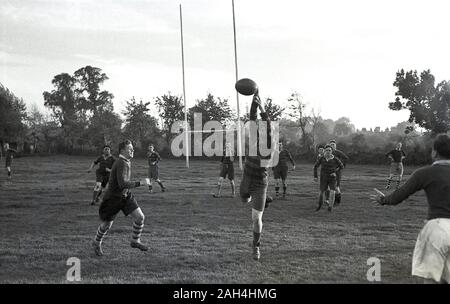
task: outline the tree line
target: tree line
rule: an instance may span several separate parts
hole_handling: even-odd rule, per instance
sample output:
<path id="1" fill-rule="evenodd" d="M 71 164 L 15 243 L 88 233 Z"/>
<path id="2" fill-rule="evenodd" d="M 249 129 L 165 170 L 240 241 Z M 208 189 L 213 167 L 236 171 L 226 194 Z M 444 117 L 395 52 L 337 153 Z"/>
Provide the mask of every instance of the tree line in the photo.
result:
<path id="1" fill-rule="evenodd" d="M 132 97 L 125 101 L 125 108 L 120 115 L 114 110 L 112 93 L 102 89 L 102 85 L 110 78 L 99 68 L 88 66 L 76 70 L 73 74 L 63 73 L 54 76 L 51 82 L 53 90 L 43 92 L 44 104 L 51 114 L 42 113 L 36 105 L 28 109 L 22 99 L 16 96 L 0 83 L 0 140 L 14 143 L 22 154 L 31 153 L 51 154 L 55 153 L 78 154 L 87 154 L 98 153 L 103 145 L 108 144 L 115 148 L 122 139 L 129 138 L 135 143 L 137 155 L 143 155 L 149 143 L 155 144 L 163 155 L 170 156 L 170 144 L 176 134 L 171 134 L 171 127 L 174 121 L 184 121 L 184 107 L 182 97 L 175 95 L 170 92 L 146 101 Z M 357 130 L 348 118 L 344 117 L 334 120 L 322 118 L 318 109 L 309 106 L 300 93 L 292 92 L 287 99 L 286 108 L 276 104 L 270 97 L 264 98 L 264 107 L 272 120 L 278 120 L 280 124 L 280 139 L 297 159 L 311 161 L 315 159 L 317 145 L 326 143 L 331 139 L 337 140 L 339 148 L 348 153 L 354 163 L 381 163 L 385 161 L 384 154 L 393 148 L 396 142 L 402 142 L 409 155 L 407 162 L 414 164 L 422 164 L 429 161 L 428 141 L 436 134 L 450 131 L 450 81 L 443 81 L 437 84 L 429 69 L 419 74 L 415 71 L 399 70 L 393 84 L 397 88 L 394 101 L 386 103 L 388 108 L 395 111 L 406 109 L 410 112 L 409 120 L 384 130 L 378 128 Z M 237 119 L 227 100 L 208 93 L 205 98 L 197 99 L 194 106 L 188 109 L 188 121 L 192 128 L 194 121 L 194 113 L 201 113 L 203 122 L 214 120 L 226 125 Z M 150 115 L 152 107 L 158 110 L 158 118 Z M 241 118 L 244 121 L 248 120 L 248 110 Z"/>

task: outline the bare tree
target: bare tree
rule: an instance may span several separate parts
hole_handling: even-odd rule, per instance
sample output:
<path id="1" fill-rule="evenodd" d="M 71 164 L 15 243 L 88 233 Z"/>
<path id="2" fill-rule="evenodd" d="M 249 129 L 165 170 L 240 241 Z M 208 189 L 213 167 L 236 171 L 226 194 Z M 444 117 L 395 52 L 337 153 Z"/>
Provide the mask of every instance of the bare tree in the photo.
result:
<path id="1" fill-rule="evenodd" d="M 294 91 L 287 100 L 290 104 L 289 108 L 291 112 L 289 116 L 293 118 L 301 132 L 302 137 L 301 138 L 302 148 L 305 152 L 309 152 L 311 147 L 311 135 L 307 131 L 308 122 L 309 123 L 311 118 L 306 115 L 306 103 L 303 98 L 301 94 L 296 91 Z"/>

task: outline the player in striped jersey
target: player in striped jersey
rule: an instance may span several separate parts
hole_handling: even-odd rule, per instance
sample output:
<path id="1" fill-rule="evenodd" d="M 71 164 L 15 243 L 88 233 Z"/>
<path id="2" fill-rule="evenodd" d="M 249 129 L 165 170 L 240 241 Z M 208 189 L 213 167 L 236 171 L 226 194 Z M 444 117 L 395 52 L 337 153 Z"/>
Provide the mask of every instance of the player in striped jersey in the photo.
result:
<path id="1" fill-rule="evenodd" d="M 98 228 L 95 239 L 92 243 L 95 253 L 99 256 L 103 255 L 102 244 L 103 239 L 111 227 L 116 216 L 121 210 L 126 216 L 130 215 L 133 220 L 133 225 L 132 236 L 130 244 L 131 248 L 136 248 L 142 251 L 147 251 L 148 247 L 141 243 L 141 236 L 144 226 L 145 217 L 130 189 L 149 184 L 148 178 L 138 181 L 131 181 L 131 160 L 134 155 L 134 149 L 131 141 L 127 140 L 119 144 L 119 157 L 112 167 L 108 186 L 99 209 L 99 214 L 101 222 Z"/>
<path id="2" fill-rule="evenodd" d="M 260 260 L 260 244 L 262 229 L 262 218 L 266 203 L 272 199 L 267 195 L 268 181 L 268 170 L 272 154 L 262 156 L 259 148 L 261 140 L 266 143 L 267 149 L 272 149 L 271 122 L 261 103 L 258 92 L 256 92 L 253 97 L 250 112 L 250 121 L 256 123 L 250 124 L 250 128 L 257 128 L 257 130 L 245 130 L 252 134 L 256 134 L 257 138 L 250 138 L 248 142 L 250 152 L 250 147 L 255 148 L 256 155 L 247 155 L 245 161 L 242 180 L 240 186 L 240 196 L 243 203 L 252 202 L 253 245 L 253 260 Z M 266 121 L 267 131 L 264 133 L 256 122 L 257 118 L 257 111 L 259 107 L 262 123 Z"/>
<path id="3" fill-rule="evenodd" d="M 105 145 L 103 148 L 103 152 L 102 155 L 92 162 L 90 167 L 87 172 L 90 173 L 94 166 L 99 165 L 98 169 L 96 171 L 96 183 L 95 183 L 91 205 L 95 205 L 95 203 L 99 201 L 100 196 L 105 189 L 107 185 L 112 167 L 116 159 L 111 155 L 111 149 L 109 145 Z"/>
<path id="4" fill-rule="evenodd" d="M 225 152 L 221 159 L 221 169 L 219 177 L 218 185 L 217 194 L 213 194 L 213 197 L 217 198 L 220 197 L 221 193 L 222 183 L 224 179 L 228 176 L 228 178 L 230 181 L 232 192 L 232 197 L 235 197 L 235 193 L 234 170 L 234 164 L 233 166 L 234 158 L 234 154 L 231 146 L 228 142 L 226 145 Z"/>
<path id="5" fill-rule="evenodd" d="M 385 189 L 389 189 L 394 175 L 398 175 L 398 177 L 396 185 L 396 189 L 398 189 L 400 185 L 402 179 L 403 173 L 403 161 L 406 157 L 405 153 L 402 149 L 402 143 L 398 142 L 400 143 L 397 143 L 396 148 L 387 153 L 386 156 L 387 157 L 391 160 L 390 171 L 389 177 Z"/>
<path id="6" fill-rule="evenodd" d="M 344 168 L 343 164 L 338 158 L 333 156 L 331 145 L 325 145 L 324 156 L 317 160 L 314 166 L 314 179 L 317 183 L 318 177 L 318 173 L 317 171 L 319 166 L 321 167 L 320 176 L 320 185 L 319 204 L 316 211 L 320 210 L 322 206 L 325 193 L 329 187 L 330 191 L 329 200 L 325 201 L 328 206 L 328 211 L 332 211 L 334 205 L 335 199 L 335 195 L 337 180 L 337 176 L 338 172 Z"/>
<path id="7" fill-rule="evenodd" d="M 148 152 L 147 155 L 149 167 L 148 173 L 150 182 L 149 186 L 149 190 L 151 193 L 153 192 L 152 181 L 156 181 L 159 185 L 161 187 L 161 191 L 165 193 L 166 189 L 163 184 L 159 178 L 159 163 L 161 159 L 159 153 L 154 150 L 154 145 L 150 144 L 148 148 Z"/>
<path id="8" fill-rule="evenodd" d="M 335 140 L 331 140 L 329 144 L 331 146 L 333 155 L 339 159 L 342 163 L 345 169 L 346 164 L 349 159 L 349 158 L 345 153 L 341 151 L 336 148 L 336 142 Z M 342 176 L 342 169 L 337 172 L 336 182 L 336 186 L 335 201 L 336 205 L 339 205 L 341 202 L 341 188 L 340 188 Z"/>
<path id="9" fill-rule="evenodd" d="M 287 186 L 287 181 L 286 183 L 288 172 L 288 162 L 292 163 L 292 170 L 295 170 L 295 163 L 290 153 L 287 149 L 283 149 L 283 144 L 279 141 L 278 158 L 278 164 L 273 168 L 274 178 L 276 183 L 275 188 L 276 197 L 279 197 L 280 181 L 281 180 L 283 187 L 283 200 L 286 196 Z"/>

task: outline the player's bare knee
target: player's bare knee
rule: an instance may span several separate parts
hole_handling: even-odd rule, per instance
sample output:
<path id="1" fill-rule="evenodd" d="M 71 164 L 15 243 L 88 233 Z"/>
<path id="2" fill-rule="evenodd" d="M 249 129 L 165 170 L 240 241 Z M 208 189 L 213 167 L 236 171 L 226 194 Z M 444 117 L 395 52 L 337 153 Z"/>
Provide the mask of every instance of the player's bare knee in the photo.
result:
<path id="1" fill-rule="evenodd" d="M 241 193 L 241 202 L 244 203 L 249 203 L 251 200 L 251 196 L 249 195 L 242 195 Z"/>
<path id="2" fill-rule="evenodd" d="M 109 230 L 111 227 L 113 223 L 113 221 L 105 221 L 101 223 L 101 228 L 104 230 Z"/>
<path id="3" fill-rule="evenodd" d="M 94 187 L 94 191 L 100 191 L 101 187 L 101 183 L 100 182 L 96 182 L 95 186 Z"/>
<path id="4" fill-rule="evenodd" d="M 139 208 L 137 213 L 136 213 L 134 218 L 135 222 L 140 223 L 138 224 L 143 224 L 145 221 L 145 216 L 141 210 Z"/>

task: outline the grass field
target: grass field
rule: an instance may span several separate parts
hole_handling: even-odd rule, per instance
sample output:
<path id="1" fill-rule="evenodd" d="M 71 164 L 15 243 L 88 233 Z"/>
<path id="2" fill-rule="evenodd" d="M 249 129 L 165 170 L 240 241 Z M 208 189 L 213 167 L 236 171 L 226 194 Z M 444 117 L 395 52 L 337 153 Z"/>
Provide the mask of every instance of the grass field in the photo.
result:
<path id="1" fill-rule="evenodd" d="M 146 216 L 146 224 L 142 240 L 152 248 L 145 253 L 129 247 L 132 219 L 119 215 L 104 242 L 104 256 L 96 257 L 90 245 L 98 226 L 98 206 L 89 206 L 95 175 L 85 173 L 94 158 L 58 156 L 54 157 L 32 157 L 15 159 L 13 165 L 13 181 L 10 186 L 5 183 L 5 170 L 0 177 L 0 283 L 66 283 L 67 258 L 74 257 L 80 258 L 82 283 L 366 283 L 367 259 L 374 256 L 381 260 L 381 283 L 417 283 L 411 276 L 411 259 L 416 238 L 426 216 L 427 206 L 424 194 L 420 193 L 402 204 L 394 207 L 376 207 L 369 202 L 368 196 L 374 186 L 383 189 L 388 166 L 348 166 L 344 173 L 342 204 L 330 213 L 325 209 L 315 212 L 318 185 L 312 181 L 312 165 L 298 165 L 296 171 L 290 173 L 287 200 L 275 200 L 264 214 L 264 227 L 261 248 L 261 260 L 257 262 L 251 259 L 251 206 L 241 204 L 238 198 L 213 199 L 211 194 L 216 188 L 219 163 L 211 161 L 192 161 L 190 169 L 185 168 L 183 160 L 168 160 L 161 163 L 161 177 L 170 191 L 162 194 L 156 184 L 156 193 L 151 194 L 143 187 L 133 190 Z M 134 159 L 132 165 L 134 178 L 144 177 L 147 168 L 145 159 Z M 226 196 L 230 193 L 230 185 L 226 183 L 223 192 Z M 273 180 L 270 180 L 269 194 L 274 195 Z M 406 179 L 414 168 L 406 168 L 405 175 Z M 241 174 L 237 169 L 237 185 Z"/>

